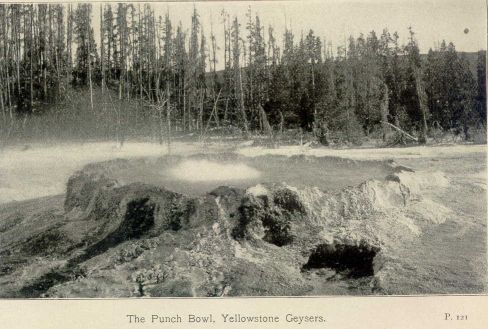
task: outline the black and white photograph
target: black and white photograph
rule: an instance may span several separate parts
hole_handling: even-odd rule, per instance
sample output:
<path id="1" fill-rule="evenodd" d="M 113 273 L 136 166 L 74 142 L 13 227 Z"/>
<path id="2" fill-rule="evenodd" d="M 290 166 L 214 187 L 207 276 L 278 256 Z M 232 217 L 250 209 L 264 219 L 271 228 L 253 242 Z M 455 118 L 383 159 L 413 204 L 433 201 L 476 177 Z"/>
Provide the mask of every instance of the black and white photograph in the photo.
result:
<path id="1" fill-rule="evenodd" d="M 474 295 L 488 294 L 487 251 L 487 120 L 486 83 L 487 13 L 485 0 L 348 0 L 306 1 L 247 1 L 57 2 L 0 3 L 0 299 L 29 299 L 179 297 L 248 297 Z"/>

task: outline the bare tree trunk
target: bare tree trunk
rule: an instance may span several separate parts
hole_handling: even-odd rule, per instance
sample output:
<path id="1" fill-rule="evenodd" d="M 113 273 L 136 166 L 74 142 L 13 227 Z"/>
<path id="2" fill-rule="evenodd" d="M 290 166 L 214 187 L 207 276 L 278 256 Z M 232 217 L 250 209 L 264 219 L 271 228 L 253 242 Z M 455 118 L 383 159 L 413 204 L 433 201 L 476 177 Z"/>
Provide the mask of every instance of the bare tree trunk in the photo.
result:
<path id="1" fill-rule="evenodd" d="M 269 123 L 266 112 L 265 112 L 263 107 L 259 104 L 258 106 L 260 114 L 260 121 L 262 121 L 263 129 L 266 135 L 268 135 L 270 142 L 274 141 L 273 140 L 273 130 Z"/>
<path id="2" fill-rule="evenodd" d="M 193 127 L 192 120 L 193 120 L 192 116 L 192 112 L 193 108 L 192 107 L 193 105 L 192 100 L 194 99 L 194 95 L 192 91 L 190 91 L 188 97 L 187 116 L 188 131 L 191 132 L 192 132 Z"/>
<path id="3" fill-rule="evenodd" d="M 67 23 L 67 42 L 66 40 L 67 54 L 67 85 L 69 82 L 72 71 L 72 36 L 73 28 L 72 9 L 71 4 L 68 4 Z"/>
<path id="4" fill-rule="evenodd" d="M 242 71 L 240 67 L 239 68 L 239 78 L 240 98 L 240 108 L 243 122 L 245 137 L 248 138 L 249 136 L 249 132 L 247 119 L 245 110 L 244 99 L 243 89 L 242 76 Z"/>
<path id="5" fill-rule="evenodd" d="M 10 81 L 9 64 L 7 63 L 14 59 L 13 58 L 10 51 L 8 35 L 8 6 L 5 7 L 4 19 L 2 23 L 4 27 L 3 31 L 4 35 L 4 56 L 5 60 L 9 59 L 5 66 L 6 82 L 6 86 L 7 90 L 5 102 L 8 108 L 9 116 L 10 120 L 12 120 L 11 100 Z M 12 9 L 10 14 L 13 15 Z"/>
<path id="6" fill-rule="evenodd" d="M 417 142 L 419 142 L 419 140 L 413 136 L 409 134 L 403 130 L 392 124 L 388 122 L 382 122 L 382 123 L 387 125 L 391 127 L 403 135 Z"/>
<path id="7" fill-rule="evenodd" d="M 389 92 L 388 88 L 386 84 L 384 84 L 384 97 L 383 101 L 381 105 L 381 111 L 383 136 L 382 137 L 383 141 L 386 141 L 387 136 L 389 132 L 389 129 L 387 124 L 388 120 L 389 99 Z"/>
<path id="8" fill-rule="evenodd" d="M 105 75 L 105 69 L 104 64 L 105 58 L 104 43 L 104 39 L 103 18 L 103 6 L 104 5 L 100 4 L 100 50 L 101 56 L 100 61 L 101 59 L 101 80 L 102 78 L 101 84 L 102 102 L 103 100 L 104 95 Z"/>
<path id="9" fill-rule="evenodd" d="M 168 155 L 172 154 L 171 153 L 171 115 L 170 96 L 170 90 L 169 81 L 167 81 L 166 84 L 166 98 L 167 96 L 166 105 L 166 111 L 167 131 L 167 139 Z"/>
<path id="10" fill-rule="evenodd" d="M 88 45 L 88 74 L 89 78 L 90 98 L 90 104 L 92 112 L 94 111 L 93 100 L 93 90 L 92 83 L 91 64 L 91 51 L 90 46 L 91 48 L 90 41 L 90 34 L 89 25 L 87 25 L 88 27 L 88 35 L 87 39 Z"/>
<path id="11" fill-rule="evenodd" d="M 425 144 L 427 141 L 427 114 L 428 110 L 427 103 L 427 96 L 422 82 L 420 73 L 420 69 L 416 69 L 414 73 L 415 75 L 416 88 L 418 96 L 420 109 L 422 114 L 422 130 L 421 135 L 418 141 L 421 144 Z"/>
<path id="12" fill-rule="evenodd" d="M 139 24 L 138 49 L 139 65 L 138 72 L 139 84 L 140 98 L 140 102 L 138 103 L 142 104 L 143 95 L 143 91 L 142 70 L 142 37 L 143 33 L 142 29 L 143 29 L 141 21 L 141 13 L 140 4 L 138 4 L 138 16 Z M 159 43 L 159 39 L 158 37 L 158 41 Z"/>
<path id="13" fill-rule="evenodd" d="M 3 122 L 6 123 L 7 118 L 5 105 L 7 96 L 6 97 L 6 92 L 7 88 L 3 81 L 7 80 L 6 81 L 8 86 L 8 63 L 9 61 L 7 55 L 7 47 L 8 43 L 7 38 L 7 26 L 5 23 L 5 18 L 8 14 L 7 10 L 8 6 L 4 5 L 1 9 L 2 9 L 2 17 L 3 19 L 1 23 L 1 28 L 3 36 L 2 45 L 2 64 L 0 64 L 0 77 L 2 80 L 0 94 L 0 99 L 2 114 Z M 3 65 L 5 62 L 5 76 L 4 73 L 4 69 Z"/>
<path id="14" fill-rule="evenodd" d="M 2 114 L 3 120 L 3 122 L 6 122 L 6 114 L 4 102 L 4 89 L 3 82 L 1 87 L 0 94 L 0 102 Z M 0 75 L 3 81 L 3 70 L 0 66 L 1 73 Z"/>
<path id="15" fill-rule="evenodd" d="M 205 128 L 203 132 L 202 137 L 204 137 L 208 129 L 213 115 L 215 115 L 215 120 L 218 127 L 218 118 L 216 113 L 217 111 L 217 105 L 220 98 L 221 93 L 222 89 L 220 89 L 216 98 L 215 99 L 213 108 L 208 120 Z"/>
<path id="16" fill-rule="evenodd" d="M 15 42 L 16 64 L 17 82 L 18 93 L 19 95 L 21 94 L 20 75 L 20 17 L 18 17 L 18 10 L 15 16 L 15 22 L 13 25 L 15 28 L 14 36 Z"/>
<path id="17" fill-rule="evenodd" d="M 119 144 L 120 140 L 120 127 L 121 123 L 120 114 L 120 109 L 115 106 L 112 99 L 110 92 L 107 92 L 108 96 L 113 109 L 116 115 L 116 125 L 115 130 L 116 144 Z"/>
<path id="18" fill-rule="evenodd" d="M 159 136 L 159 144 L 162 145 L 163 143 L 163 125 L 164 127 L 163 118 L 163 113 L 162 115 L 163 110 L 162 106 L 160 104 L 159 97 L 156 98 L 158 98 L 157 105 L 158 114 L 159 124 L 159 132 L 158 130 Z"/>
<path id="19" fill-rule="evenodd" d="M 204 92 L 205 91 L 201 90 L 200 104 L 198 124 L 199 125 L 198 129 L 201 131 L 203 131 L 203 117 L 204 99 Z"/>
<path id="20" fill-rule="evenodd" d="M 10 83 L 10 79 L 8 67 L 7 65 L 7 88 L 8 104 L 9 114 L 10 120 L 13 120 L 13 116 L 11 100 L 11 94 Z"/>
<path id="21" fill-rule="evenodd" d="M 218 103 L 220 96 L 221 92 L 221 88 L 218 93 L 216 98 L 214 94 L 214 96 L 215 108 L 213 112 L 214 112 L 214 116 L 216 125 L 218 127 L 220 127 L 220 121 L 218 113 L 218 107 L 215 105 Z"/>
<path id="22" fill-rule="evenodd" d="M 49 28 L 48 28 L 47 35 L 48 33 L 47 47 L 45 47 L 43 59 L 42 68 L 43 66 L 43 96 L 45 100 L 47 97 L 48 90 L 47 85 L 47 64 L 50 60 L 50 56 L 49 55 L 51 45 L 50 34 L 51 32 Z M 48 15 L 48 26 L 49 26 L 50 26 L 51 15 L 50 6 L 49 4 L 47 9 Z"/>
<path id="23" fill-rule="evenodd" d="M 280 112 L 279 110 L 280 118 L 280 134 L 282 137 L 284 125 L 284 117 L 281 110 Z"/>
<path id="24" fill-rule="evenodd" d="M 31 48 L 30 51 L 30 102 L 30 111 L 34 110 L 33 109 L 33 61 L 32 57 L 33 53 L 33 37 L 34 39 L 33 32 L 33 5 L 31 5 L 30 14 L 30 33 L 31 37 L 29 47 Z"/>
<path id="25" fill-rule="evenodd" d="M 186 92 L 184 86 L 183 87 L 183 121 L 182 123 L 183 127 L 183 131 L 187 132 L 186 125 L 187 116 L 186 103 Z"/>
<path id="26" fill-rule="evenodd" d="M 224 119 L 224 124 L 227 123 L 228 117 L 228 108 L 229 98 L 227 97 L 226 99 L 224 112 L 223 121 Z"/>

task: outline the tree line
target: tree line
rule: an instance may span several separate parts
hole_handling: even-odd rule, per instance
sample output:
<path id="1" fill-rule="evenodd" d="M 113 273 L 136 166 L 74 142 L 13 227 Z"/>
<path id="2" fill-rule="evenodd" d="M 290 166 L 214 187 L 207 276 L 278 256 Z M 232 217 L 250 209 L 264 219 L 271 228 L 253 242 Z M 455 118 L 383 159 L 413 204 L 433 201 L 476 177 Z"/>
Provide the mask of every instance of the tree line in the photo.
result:
<path id="1" fill-rule="evenodd" d="M 364 137 L 377 136 L 385 138 L 393 127 L 422 142 L 435 130 L 453 131 L 469 140 L 471 127 L 486 127 L 486 51 L 479 51 L 475 71 L 466 56 L 457 52 L 453 44 L 444 42 L 424 55 L 420 54 L 414 31 L 410 27 L 407 44 L 400 44 L 398 33 L 390 33 L 386 28 L 380 35 L 373 31 L 353 37 L 335 49 L 311 30 L 296 35 L 291 29 L 279 32 L 261 22 L 260 17 L 249 8 L 245 21 L 241 22 L 223 10 L 217 25 L 205 32 L 196 7 L 191 14 L 191 26 L 187 29 L 171 21 L 169 14 L 158 15 L 149 4 L 100 4 L 100 43 L 95 40 L 92 4 L 0 4 L 0 103 L 4 128 L 11 122 L 25 120 L 64 100 L 70 91 L 85 90 L 90 99 L 89 110 L 95 114 L 113 111 L 111 120 L 118 138 L 133 122 L 143 118 L 156 119 L 161 131 L 206 133 L 209 129 L 234 127 L 247 135 L 259 132 L 273 134 L 295 128 L 312 133 L 325 143 L 332 139 L 359 144 Z M 224 45 L 218 45 L 214 28 L 223 29 Z M 130 116 L 124 108 L 128 101 L 136 108 Z"/>

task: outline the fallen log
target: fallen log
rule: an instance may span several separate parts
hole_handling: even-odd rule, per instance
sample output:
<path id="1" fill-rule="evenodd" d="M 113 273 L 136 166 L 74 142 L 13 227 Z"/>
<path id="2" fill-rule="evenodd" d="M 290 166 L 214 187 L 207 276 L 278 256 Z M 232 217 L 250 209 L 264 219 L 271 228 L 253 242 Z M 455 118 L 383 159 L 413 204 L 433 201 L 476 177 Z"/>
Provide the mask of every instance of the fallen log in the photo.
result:
<path id="1" fill-rule="evenodd" d="M 418 142 L 418 139 L 413 136 L 409 134 L 403 130 L 390 123 L 385 121 L 382 121 L 380 122 L 388 125 L 397 131 L 413 140 L 417 142 Z"/>

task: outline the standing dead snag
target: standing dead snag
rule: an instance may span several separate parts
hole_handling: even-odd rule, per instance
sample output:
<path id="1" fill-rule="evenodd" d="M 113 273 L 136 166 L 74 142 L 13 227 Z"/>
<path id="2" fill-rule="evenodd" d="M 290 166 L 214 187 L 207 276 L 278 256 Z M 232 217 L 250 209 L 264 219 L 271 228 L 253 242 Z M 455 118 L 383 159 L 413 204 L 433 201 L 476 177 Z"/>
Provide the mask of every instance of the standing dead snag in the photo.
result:
<path id="1" fill-rule="evenodd" d="M 172 154 L 171 153 L 171 114 L 170 97 L 169 90 L 168 88 L 168 93 L 166 103 L 167 104 L 166 109 L 167 137 L 167 141 L 168 155 Z"/>
<path id="2" fill-rule="evenodd" d="M 239 32 L 240 25 L 236 16 L 234 19 L 231 31 L 232 45 L 232 56 L 233 68 L 232 66 L 233 73 L 234 95 L 236 99 L 239 103 L 238 107 L 241 115 L 242 123 L 244 130 L 245 137 L 247 138 L 249 135 L 248 123 L 246 114 L 244 98 L 244 93 L 242 77 L 242 69 L 240 64 L 241 50 L 240 42 L 241 40 Z"/>
<path id="3" fill-rule="evenodd" d="M 163 138 L 164 132 L 166 130 L 168 153 L 169 154 L 171 150 L 171 106 L 169 100 L 169 95 L 165 95 L 164 91 L 158 90 L 156 92 L 156 103 L 148 102 L 148 106 L 153 109 L 154 109 L 157 115 L 159 128 L 158 132 L 159 142 L 162 146 L 163 142 Z M 165 127 L 164 112 L 166 109 L 166 129 Z"/>
<path id="4" fill-rule="evenodd" d="M 123 138 L 121 138 L 121 121 L 120 108 L 115 106 L 111 96 L 110 92 L 107 92 L 112 108 L 116 115 L 116 124 L 115 131 L 116 143 L 119 144 L 120 142 L 120 147 L 122 147 L 123 143 Z M 105 87 L 107 87 L 106 84 Z"/>
<path id="5" fill-rule="evenodd" d="M 217 113 L 217 105 L 219 101 L 222 90 L 223 89 L 220 89 L 216 99 L 215 100 L 213 108 L 206 125 L 201 137 L 202 141 L 205 139 L 205 136 L 210 124 L 210 122 L 212 119 L 212 117 L 215 117 L 215 120 L 217 127 L 219 124 Z"/>
<path id="6" fill-rule="evenodd" d="M 388 122 L 389 102 L 389 89 L 388 87 L 384 82 L 383 87 L 384 90 L 383 95 L 383 101 L 381 104 L 381 112 L 382 128 L 383 132 L 382 133 L 382 137 L 383 141 L 385 141 L 389 131 L 388 127 L 390 127 L 385 123 Z"/>
<path id="7" fill-rule="evenodd" d="M 100 55 L 101 85 L 101 89 L 102 99 L 104 98 L 104 94 L 105 74 L 105 69 L 104 64 L 105 58 L 105 54 L 104 50 L 105 46 L 104 38 L 105 38 L 104 34 L 103 15 L 103 6 L 101 3 L 100 5 Z M 104 102 L 103 104 L 103 112 L 104 110 Z"/>
<path id="8" fill-rule="evenodd" d="M 273 130 L 270 124 L 269 123 L 266 112 L 265 112 L 263 107 L 259 104 L 258 106 L 259 110 L 260 120 L 262 123 L 263 129 L 266 135 L 268 135 L 270 142 L 273 143 L 274 137 Z"/>
<path id="9" fill-rule="evenodd" d="M 87 62 L 88 68 L 89 87 L 90 91 L 90 102 L 91 110 L 94 111 L 93 100 L 93 92 L 92 79 L 91 60 L 91 51 L 90 38 L 89 36 L 87 40 L 88 56 L 88 64 Z M 87 30 L 88 28 L 87 35 L 90 36 L 90 26 L 91 25 L 87 24 Z"/>
<path id="10" fill-rule="evenodd" d="M 422 115 L 422 130 L 421 135 L 419 139 L 419 143 L 425 144 L 427 140 L 427 116 L 428 110 L 427 101 L 427 97 L 423 83 L 421 78 L 420 69 L 418 68 L 414 70 L 416 89 L 418 96 L 419 104 Z"/>

